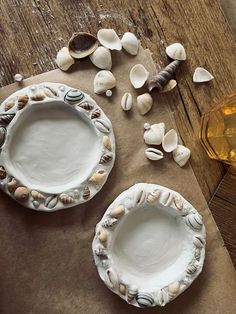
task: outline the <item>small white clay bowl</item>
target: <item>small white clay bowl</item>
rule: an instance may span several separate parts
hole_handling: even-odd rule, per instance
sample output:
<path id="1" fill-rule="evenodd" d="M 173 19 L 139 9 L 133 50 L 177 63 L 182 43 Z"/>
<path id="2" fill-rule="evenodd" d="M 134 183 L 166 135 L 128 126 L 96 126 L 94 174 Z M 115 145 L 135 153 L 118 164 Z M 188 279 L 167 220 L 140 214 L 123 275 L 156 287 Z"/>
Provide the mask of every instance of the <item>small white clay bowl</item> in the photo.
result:
<path id="1" fill-rule="evenodd" d="M 102 281 L 115 293 L 131 305 L 138 307 L 144 307 L 163 306 L 174 299 L 191 285 L 200 273 L 203 266 L 205 255 L 205 229 L 200 215 L 195 208 L 178 193 L 162 186 L 151 184 L 141 183 L 133 186 L 118 196 L 106 211 L 103 217 L 96 227 L 95 235 L 92 246 L 95 263 Z"/>

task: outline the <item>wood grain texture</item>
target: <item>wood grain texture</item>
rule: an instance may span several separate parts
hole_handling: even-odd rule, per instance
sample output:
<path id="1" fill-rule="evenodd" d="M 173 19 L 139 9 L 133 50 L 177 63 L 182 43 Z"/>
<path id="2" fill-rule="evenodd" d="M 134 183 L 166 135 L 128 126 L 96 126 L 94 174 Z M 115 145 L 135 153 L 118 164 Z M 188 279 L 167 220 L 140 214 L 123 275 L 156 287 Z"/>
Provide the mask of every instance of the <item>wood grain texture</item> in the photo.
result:
<path id="1" fill-rule="evenodd" d="M 233 36 L 217 0 L 182 0 L 178 1 L 168 0 L 140 0 L 131 2 L 127 0 L 107 1 L 93 0 L 86 1 L 66 0 L 0 0 L 0 11 L 1 15 L 0 28 L 0 45 L 1 49 L 0 68 L 0 87 L 13 82 L 14 73 L 21 73 L 27 77 L 51 70 L 56 67 L 54 59 L 58 50 L 66 44 L 74 31 L 88 31 L 95 34 L 99 28 L 114 28 L 120 36 L 126 31 L 132 31 L 140 38 L 143 46 L 151 50 L 158 69 L 165 66 L 168 62 L 165 52 L 165 47 L 169 44 L 175 42 L 181 42 L 186 48 L 188 59 L 180 67 L 175 77 L 178 82 L 178 87 L 168 94 L 158 96 L 161 104 L 170 106 L 181 138 L 184 144 L 190 148 L 192 152 L 191 164 L 206 199 L 210 200 L 215 190 L 225 173 L 225 169 L 223 165 L 208 158 L 199 141 L 200 116 L 214 106 L 223 96 L 236 89 L 236 65 L 234 57 L 235 51 L 235 44 Z M 192 74 L 197 66 L 206 67 L 216 78 L 210 83 L 197 85 L 192 82 Z M 230 233 L 226 229 L 225 242 Z M 227 207 L 225 210 L 225 220 L 227 220 Z M 229 239 L 231 244 L 233 239 Z"/>

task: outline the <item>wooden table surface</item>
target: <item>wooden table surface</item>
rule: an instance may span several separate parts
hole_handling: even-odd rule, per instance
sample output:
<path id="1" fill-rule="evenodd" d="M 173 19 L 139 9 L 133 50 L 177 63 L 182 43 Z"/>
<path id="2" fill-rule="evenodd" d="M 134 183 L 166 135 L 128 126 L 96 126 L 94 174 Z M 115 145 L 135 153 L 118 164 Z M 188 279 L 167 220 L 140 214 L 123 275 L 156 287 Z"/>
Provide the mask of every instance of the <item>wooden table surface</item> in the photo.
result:
<path id="1" fill-rule="evenodd" d="M 192 157 L 190 161 L 196 176 L 207 201 L 211 199 L 226 171 L 222 164 L 208 158 L 199 141 L 200 116 L 214 106 L 221 97 L 236 89 L 236 81 L 235 44 L 233 36 L 217 0 L 181 0 L 177 1 L 169 0 L 149 0 L 139 1 L 121 0 L 111 1 L 89 0 L 85 1 L 69 0 L 0 0 L 0 11 L 1 15 L 0 26 L 0 86 L 4 86 L 13 82 L 14 73 L 22 73 L 25 78 L 56 68 L 54 59 L 58 50 L 66 45 L 73 32 L 80 31 L 87 31 L 95 34 L 99 28 L 114 28 L 120 36 L 126 31 L 132 31 L 140 38 L 143 46 L 149 48 L 152 52 L 158 68 L 165 66 L 168 62 L 165 52 L 165 47 L 169 44 L 175 42 L 181 42 L 186 48 L 188 59 L 181 67 L 176 74 L 178 85 L 175 91 L 166 95 L 166 102 L 174 96 L 175 100 L 172 110 L 182 141 L 192 150 Z M 225 199 L 225 193 L 217 193 L 217 201 L 212 201 L 212 211 L 236 266 L 236 232 L 232 225 L 235 220 L 236 202 L 230 202 L 231 208 Z M 192 82 L 192 73 L 197 66 L 202 66 L 208 69 L 216 79 L 210 83 L 197 85 Z"/>

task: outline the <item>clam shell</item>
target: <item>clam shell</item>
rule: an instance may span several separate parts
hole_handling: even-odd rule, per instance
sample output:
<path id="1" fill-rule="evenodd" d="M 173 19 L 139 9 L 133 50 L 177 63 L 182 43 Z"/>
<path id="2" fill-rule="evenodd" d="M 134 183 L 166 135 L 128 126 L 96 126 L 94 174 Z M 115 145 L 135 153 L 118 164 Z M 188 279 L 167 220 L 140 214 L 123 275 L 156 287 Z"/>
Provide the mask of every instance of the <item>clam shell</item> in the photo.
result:
<path id="1" fill-rule="evenodd" d="M 104 170 L 103 169 L 99 169 L 101 170 L 98 170 L 92 175 L 88 181 L 93 183 L 98 184 L 104 180 L 106 176 L 106 174 Z"/>
<path id="2" fill-rule="evenodd" d="M 110 216 L 113 218 L 119 218 L 125 214 L 125 209 L 124 205 L 119 205 L 111 211 Z"/>
<path id="3" fill-rule="evenodd" d="M 153 294 L 147 293 L 143 293 L 141 292 L 137 294 L 136 299 L 137 302 L 139 306 L 143 308 L 153 306 L 154 304 L 154 299 L 152 295 Z"/>
<path id="4" fill-rule="evenodd" d="M 92 63 L 97 67 L 101 69 L 107 70 L 111 70 L 112 66 L 112 60 L 110 50 L 104 47 L 98 47 L 89 57 Z"/>
<path id="5" fill-rule="evenodd" d="M 5 127 L 1 126 L 0 127 L 0 149 L 2 147 L 5 141 L 7 132 Z"/>
<path id="6" fill-rule="evenodd" d="M 95 51 L 99 44 L 97 38 L 91 34 L 89 33 L 83 32 L 79 32 L 73 34 L 69 41 L 68 47 L 69 53 L 73 58 L 79 59 L 84 58 L 89 55 Z"/>
<path id="7" fill-rule="evenodd" d="M 72 89 L 70 90 L 66 93 L 64 97 L 64 101 L 68 103 L 69 104 L 74 105 L 82 101 L 84 97 L 84 95 L 80 90 L 76 89 Z"/>
<path id="8" fill-rule="evenodd" d="M 168 290 L 169 296 L 172 298 L 174 298 L 178 293 L 180 289 L 180 282 L 178 281 L 175 282 L 169 285 Z"/>
<path id="9" fill-rule="evenodd" d="M 105 135 L 103 138 L 103 146 L 107 149 L 111 151 L 111 143 L 109 137 Z"/>
<path id="10" fill-rule="evenodd" d="M 88 186 L 86 186 L 83 191 L 82 197 L 84 197 L 82 198 L 86 200 L 89 199 L 90 195 L 90 190 Z"/>
<path id="11" fill-rule="evenodd" d="M 174 60 L 178 60 L 182 61 L 186 60 L 186 54 L 185 49 L 182 44 L 178 43 L 174 43 L 166 47 L 166 53 L 170 58 Z"/>
<path id="12" fill-rule="evenodd" d="M 71 55 L 70 55 L 69 51 L 67 47 L 63 47 L 58 51 L 55 62 L 56 62 L 57 66 L 63 71 L 67 71 L 75 62 Z"/>
<path id="13" fill-rule="evenodd" d="M 98 31 L 97 36 L 98 40 L 100 41 L 101 45 L 111 50 L 121 50 L 122 46 L 121 47 L 121 42 L 119 38 L 114 29 L 102 29 Z"/>
<path id="14" fill-rule="evenodd" d="M 78 105 L 78 106 L 83 109 L 86 110 L 90 111 L 91 110 L 94 108 L 94 105 L 87 102 L 83 102 Z"/>
<path id="15" fill-rule="evenodd" d="M 36 101 L 40 101 L 44 100 L 45 96 L 45 94 L 41 91 L 37 91 L 37 92 L 33 94 L 30 98 L 31 100 Z"/>
<path id="16" fill-rule="evenodd" d="M 18 186 L 17 182 L 15 178 L 10 178 L 12 179 L 8 182 L 7 186 L 10 193 L 12 193 L 16 190 Z"/>
<path id="17" fill-rule="evenodd" d="M 118 283 L 118 279 L 116 274 L 114 270 L 112 268 L 108 268 L 110 269 L 107 269 L 106 274 L 107 274 L 107 278 L 105 278 L 105 280 L 108 286 L 113 289 L 114 288 L 116 287 Z"/>
<path id="18" fill-rule="evenodd" d="M 108 236 L 108 232 L 103 228 L 101 228 L 98 232 L 98 238 L 102 243 L 107 242 Z"/>
<path id="19" fill-rule="evenodd" d="M 171 79 L 163 88 L 160 92 L 161 93 L 169 92 L 170 91 L 176 87 L 177 85 L 177 81 L 173 79 Z"/>
<path id="20" fill-rule="evenodd" d="M 46 197 L 41 193 L 35 190 L 32 190 L 31 192 L 31 196 L 32 196 L 34 200 L 41 201 L 45 200 Z"/>
<path id="21" fill-rule="evenodd" d="M 11 121 L 12 121 L 15 116 L 15 114 L 1 114 L 0 117 L 0 125 L 5 125 L 5 126 L 9 125 Z"/>
<path id="22" fill-rule="evenodd" d="M 121 40 L 121 42 L 123 49 L 125 49 L 129 54 L 133 55 L 137 55 L 139 47 L 139 43 L 137 38 L 134 34 L 130 32 L 125 32 Z"/>
<path id="23" fill-rule="evenodd" d="M 0 180 L 2 180 L 6 178 L 7 174 L 5 168 L 2 166 L 0 166 Z"/>
<path id="24" fill-rule="evenodd" d="M 127 299 L 129 303 L 135 298 L 138 293 L 138 288 L 134 286 L 132 286 L 128 289 L 127 298 Z"/>
<path id="25" fill-rule="evenodd" d="M 135 200 L 135 204 L 139 206 L 140 205 L 145 202 L 146 198 L 146 192 L 144 190 L 140 190 L 136 195 Z"/>
<path id="26" fill-rule="evenodd" d="M 151 203 L 155 203 L 158 199 L 160 195 L 161 192 L 158 190 L 155 191 L 148 195 L 147 200 L 147 202 L 153 204 Z"/>
<path id="27" fill-rule="evenodd" d="M 127 294 L 126 293 L 126 285 L 122 283 L 120 283 L 119 286 L 119 292 L 123 295 Z"/>
<path id="28" fill-rule="evenodd" d="M 180 167 L 183 167 L 188 161 L 190 157 L 191 153 L 190 149 L 182 145 L 177 145 L 176 149 L 174 149 L 172 153 L 175 161 Z"/>
<path id="29" fill-rule="evenodd" d="M 98 108 L 94 110 L 91 115 L 91 119 L 94 119 L 100 117 L 101 113 L 101 110 Z"/>
<path id="30" fill-rule="evenodd" d="M 28 102 L 29 100 L 29 96 L 27 95 L 20 95 L 18 98 L 18 105 L 17 103 L 18 110 L 20 110 L 24 108 Z"/>
<path id="31" fill-rule="evenodd" d="M 129 111 L 132 107 L 132 97 L 131 93 L 126 92 L 123 96 L 121 100 L 121 106 L 124 111 Z"/>
<path id="32" fill-rule="evenodd" d="M 151 95 L 149 93 L 145 93 L 143 94 L 138 96 L 137 99 L 137 108 L 139 112 L 141 115 L 145 115 L 151 109 L 153 102 Z"/>
<path id="33" fill-rule="evenodd" d="M 149 148 L 145 150 L 145 154 L 148 159 L 151 160 L 155 161 L 158 160 L 162 159 L 164 157 L 163 152 L 157 149 L 153 148 Z"/>
<path id="34" fill-rule="evenodd" d="M 105 92 L 110 89 L 114 88 L 116 85 L 116 80 L 114 76 L 111 71 L 105 70 L 100 70 L 96 75 L 94 79 L 94 92 L 98 94 L 101 94 Z"/>
<path id="35" fill-rule="evenodd" d="M 71 196 L 65 193 L 63 193 L 59 196 L 59 200 L 64 204 L 70 204 L 74 202 L 74 198 Z"/>
<path id="36" fill-rule="evenodd" d="M 198 83 L 207 82 L 213 80 L 214 78 L 210 72 L 205 69 L 201 67 L 197 67 L 195 70 L 194 74 L 193 75 L 193 82 Z"/>
<path id="37" fill-rule="evenodd" d="M 117 219 L 115 218 L 107 218 L 107 220 L 106 218 L 102 224 L 103 227 L 107 228 L 111 228 L 117 223 Z"/>
<path id="38" fill-rule="evenodd" d="M 29 196 L 29 190 L 25 187 L 18 187 L 14 192 L 14 196 L 16 200 L 22 202 L 26 202 L 28 200 Z"/>
<path id="39" fill-rule="evenodd" d="M 201 230 L 201 229 L 203 225 L 202 218 L 200 214 L 196 213 L 192 214 L 188 214 L 185 218 L 186 223 L 188 226 L 194 230 Z"/>
<path id="40" fill-rule="evenodd" d="M 162 146 L 165 152 L 171 152 L 175 149 L 177 148 L 178 142 L 178 137 L 177 132 L 173 129 L 172 129 L 168 131 L 163 138 L 162 142 Z"/>
<path id="41" fill-rule="evenodd" d="M 13 99 L 11 99 L 8 101 L 7 102 L 5 105 L 5 111 L 9 111 L 10 109 L 14 107 L 15 103 L 15 100 Z"/>
<path id="42" fill-rule="evenodd" d="M 101 158 L 99 163 L 102 164 L 104 164 L 112 160 L 113 155 L 110 153 L 106 153 L 104 154 L 103 154 Z"/>
<path id="43" fill-rule="evenodd" d="M 95 125 L 98 130 L 103 133 L 110 133 L 110 123 L 106 121 L 101 119 L 97 119 L 95 122 Z"/>
<path id="44" fill-rule="evenodd" d="M 142 64 L 137 64 L 133 66 L 130 71 L 130 78 L 131 84 L 132 84 L 134 88 L 140 88 L 144 85 L 148 78 L 149 74 L 149 73 L 146 69 Z"/>
<path id="45" fill-rule="evenodd" d="M 48 197 L 45 202 L 45 206 L 50 209 L 53 209 L 57 204 L 58 200 L 58 196 L 56 195 L 52 195 Z"/>
<path id="46" fill-rule="evenodd" d="M 194 239 L 193 241 L 196 247 L 200 249 L 205 246 L 205 240 L 201 235 L 197 234 L 194 235 Z"/>
<path id="47" fill-rule="evenodd" d="M 165 123 L 157 123 L 159 124 L 154 124 L 149 127 L 144 133 L 144 140 L 146 144 L 151 145 L 160 145 L 162 142 L 164 136 L 165 130 Z"/>
<path id="48" fill-rule="evenodd" d="M 163 289 L 159 291 L 157 295 L 158 302 L 160 306 L 165 306 L 167 302 L 168 304 L 169 300 L 169 296 L 168 293 L 164 290 Z"/>

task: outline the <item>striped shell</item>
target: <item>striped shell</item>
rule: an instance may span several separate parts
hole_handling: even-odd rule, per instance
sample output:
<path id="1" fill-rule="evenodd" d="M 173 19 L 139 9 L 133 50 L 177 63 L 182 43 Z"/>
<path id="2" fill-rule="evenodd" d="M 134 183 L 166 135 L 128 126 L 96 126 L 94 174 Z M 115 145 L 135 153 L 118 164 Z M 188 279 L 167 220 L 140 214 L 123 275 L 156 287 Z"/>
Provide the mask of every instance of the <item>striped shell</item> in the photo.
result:
<path id="1" fill-rule="evenodd" d="M 86 200 L 89 199 L 90 195 L 90 190 L 88 186 L 86 186 L 83 191 L 82 197 L 84 197 L 82 198 Z"/>
<path id="2" fill-rule="evenodd" d="M 127 299 L 129 303 L 135 298 L 138 292 L 138 288 L 133 286 L 131 286 L 128 291 L 127 295 Z"/>
<path id="3" fill-rule="evenodd" d="M 32 196 L 34 200 L 41 201 L 45 200 L 46 198 L 43 194 L 35 190 L 32 190 L 31 192 L 31 196 Z"/>
<path id="4" fill-rule="evenodd" d="M 5 127 L 1 126 L 0 129 L 0 149 L 2 147 L 4 143 L 6 138 L 6 134 L 7 132 Z"/>
<path id="5" fill-rule="evenodd" d="M 194 260 L 188 264 L 187 268 L 186 272 L 187 270 L 187 273 L 191 275 L 195 273 L 198 269 L 198 265 L 196 261 Z"/>
<path id="6" fill-rule="evenodd" d="M 203 224 L 201 215 L 197 213 L 193 213 L 195 214 L 190 214 L 185 217 L 186 224 L 191 228 L 194 230 L 201 230 Z"/>
<path id="7" fill-rule="evenodd" d="M 24 108 L 27 103 L 28 103 L 29 99 L 28 95 L 20 95 L 18 98 L 18 102 L 17 106 L 18 110 L 20 110 Z"/>
<path id="8" fill-rule="evenodd" d="M 112 154 L 110 153 L 106 153 L 104 154 L 103 154 L 101 158 L 99 163 L 102 164 L 104 164 L 112 160 Z"/>
<path id="9" fill-rule="evenodd" d="M 0 115 L 0 125 L 3 125 L 7 126 L 12 121 L 15 116 L 15 114 L 4 114 Z"/>
<path id="10" fill-rule="evenodd" d="M 64 204 L 70 204 L 74 202 L 74 198 L 69 195 L 65 193 L 63 193 L 59 196 L 59 200 Z"/>
<path id="11" fill-rule="evenodd" d="M 108 122 L 101 119 L 97 119 L 95 122 L 95 125 L 98 130 L 103 133 L 110 133 L 110 124 Z"/>
<path id="12" fill-rule="evenodd" d="M 46 199 L 45 204 L 46 207 L 50 209 L 53 209 L 57 204 L 58 200 L 58 196 L 57 195 L 53 195 L 51 196 L 50 196 Z"/>
<path id="13" fill-rule="evenodd" d="M 2 180 L 6 178 L 7 174 L 5 168 L 2 166 L 0 166 L 0 180 Z"/>
<path id="14" fill-rule="evenodd" d="M 109 138 L 106 134 L 103 138 L 103 146 L 107 149 L 111 151 L 111 143 Z"/>
<path id="15" fill-rule="evenodd" d="M 5 111 L 9 111 L 12 107 L 13 108 L 15 104 L 15 100 L 14 99 L 10 99 L 5 105 Z"/>
<path id="16" fill-rule="evenodd" d="M 84 95 L 80 90 L 76 89 L 72 89 L 70 90 L 66 93 L 64 97 L 64 101 L 72 105 L 79 103 L 85 96 Z"/>
<path id="17" fill-rule="evenodd" d="M 169 301 L 169 296 L 167 292 L 163 289 L 162 289 L 158 292 L 157 296 L 159 305 L 161 306 L 165 306 L 167 302 L 168 303 Z"/>
<path id="18" fill-rule="evenodd" d="M 153 294 L 147 293 L 138 293 L 136 297 L 136 300 L 140 307 L 145 308 L 145 307 L 149 307 L 154 305 L 154 299 L 152 295 Z"/>
<path id="19" fill-rule="evenodd" d="M 107 218 L 107 220 L 106 218 L 102 224 L 103 227 L 107 228 L 111 228 L 117 223 L 117 219 L 115 218 Z"/>
<path id="20" fill-rule="evenodd" d="M 80 107 L 85 110 L 92 110 L 94 107 L 95 106 L 87 102 L 82 102 L 84 103 L 79 104 L 79 108 Z"/>
<path id="21" fill-rule="evenodd" d="M 98 118 L 101 114 L 101 110 L 98 108 L 96 109 L 92 112 L 91 119 L 93 119 Z"/>

